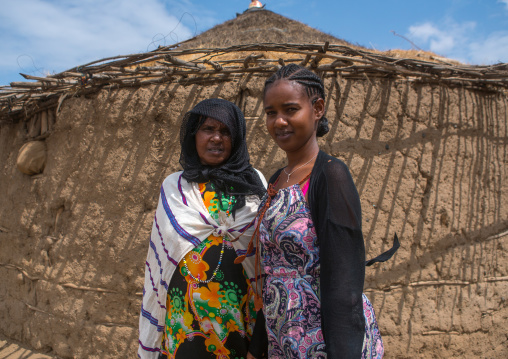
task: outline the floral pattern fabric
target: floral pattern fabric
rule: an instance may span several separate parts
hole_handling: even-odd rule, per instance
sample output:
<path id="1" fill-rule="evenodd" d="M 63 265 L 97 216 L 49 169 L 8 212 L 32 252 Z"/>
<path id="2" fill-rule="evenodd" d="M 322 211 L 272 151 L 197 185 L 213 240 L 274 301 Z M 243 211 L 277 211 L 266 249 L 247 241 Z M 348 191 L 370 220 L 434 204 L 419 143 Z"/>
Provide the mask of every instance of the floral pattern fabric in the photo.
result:
<path id="1" fill-rule="evenodd" d="M 380 332 L 378 326 L 373 307 L 367 297 L 363 293 L 363 304 L 365 320 L 365 334 L 363 346 L 362 351 L 362 358 L 374 358 L 378 359 L 383 358 L 384 352 L 384 348 Z"/>
<path id="2" fill-rule="evenodd" d="M 213 280 L 208 283 L 199 283 L 190 276 L 188 271 L 196 278 L 207 281 L 217 267 L 224 238 L 212 235 L 185 256 L 188 270 L 185 266 L 182 259 L 170 282 L 166 304 L 167 312 L 161 352 L 168 358 L 183 358 L 187 359 L 198 358 L 241 359 L 246 357 L 256 317 L 254 305 L 254 293 L 249 280 L 241 264 L 234 264 L 236 253 L 228 240 L 224 244 L 224 251 L 222 261 Z M 213 188 L 210 183 L 199 185 L 204 204 L 214 218 L 218 217 L 220 211 L 226 212 L 234 203 L 234 197 L 231 201 L 223 196 L 219 201 Z"/>
<path id="3" fill-rule="evenodd" d="M 273 359 L 294 358 L 326 358 L 326 350 L 321 325 L 320 293 L 319 282 L 320 268 L 319 243 L 307 204 L 299 185 L 295 185 L 278 191 L 273 199 L 260 225 L 260 240 L 262 244 L 261 259 L 266 274 L 263 291 L 264 312 L 269 340 L 268 357 Z M 366 319 L 366 332 L 363 349 L 362 358 L 381 358 L 383 354 L 383 346 L 372 306 L 364 294 L 364 315 Z M 265 199 L 260 206 L 264 206 Z"/>

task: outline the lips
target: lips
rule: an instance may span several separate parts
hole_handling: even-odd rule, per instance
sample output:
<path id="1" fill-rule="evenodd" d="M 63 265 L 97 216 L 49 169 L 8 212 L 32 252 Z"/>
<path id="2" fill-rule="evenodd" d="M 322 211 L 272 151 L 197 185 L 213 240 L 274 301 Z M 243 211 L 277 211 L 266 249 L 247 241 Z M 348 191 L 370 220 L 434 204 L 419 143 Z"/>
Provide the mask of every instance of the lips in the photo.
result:
<path id="1" fill-rule="evenodd" d="M 290 137 L 290 134 L 291 136 L 293 132 L 289 131 L 276 131 L 275 134 L 278 139 L 283 140 L 284 140 Z"/>
<path id="2" fill-rule="evenodd" d="M 208 148 L 208 152 L 212 153 L 213 154 L 220 154 L 224 152 L 224 149 L 221 147 L 214 147 L 212 148 Z"/>

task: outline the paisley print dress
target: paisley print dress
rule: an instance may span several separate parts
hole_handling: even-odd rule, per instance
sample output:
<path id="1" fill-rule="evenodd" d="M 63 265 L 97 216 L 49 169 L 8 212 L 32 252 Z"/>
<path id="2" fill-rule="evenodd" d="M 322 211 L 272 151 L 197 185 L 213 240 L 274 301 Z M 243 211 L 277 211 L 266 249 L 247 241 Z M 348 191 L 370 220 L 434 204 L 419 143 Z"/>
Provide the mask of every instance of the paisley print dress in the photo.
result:
<path id="1" fill-rule="evenodd" d="M 266 275 L 263 290 L 264 311 L 269 341 L 268 357 L 273 359 L 294 358 L 326 358 L 326 350 L 321 325 L 320 292 L 319 278 L 320 270 L 319 243 L 311 217 L 309 208 L 299 185 L 294 185 L 278 191 L 265 214 L 260 227 L 260 240 L 262 244 L 261 258 Z M 372 306 L 364 294 L 364 315 L 366 319 L 366 333 L 364 339 L 362 358 L 381 358 L 384 352 L 381 338 Z M 261 205 L 265 205 L 266 197 Z"/>
<path id="2" fill-rule="evenodd" d="M 225 242 L 222 261 L 213 280 L 208 283 L 198 283 L 189 274 L 189 270 L 194 277 L 203 280 L 210 278 L 217 267 L 224 238 L 211 235 L 185 256 L 187 268 L 181 260 L 169 284 L 166 307 L 167 311 L 161 353 L 163 357 L 171 358 L 196 359 L 216 358 L 221 359 L 241 359 L 246 357 L 256 317 L 254 302 L 254 293 L 249 280 L 241 264 L 234 264 L 236 253 L 229 242 Z M 198 185 L 204 202 L 212 217 L 217 218 L 219 211 L 227 212 L 229 199 L 223 198 L 219 201 L 213 188 L 209 183 Z"/>

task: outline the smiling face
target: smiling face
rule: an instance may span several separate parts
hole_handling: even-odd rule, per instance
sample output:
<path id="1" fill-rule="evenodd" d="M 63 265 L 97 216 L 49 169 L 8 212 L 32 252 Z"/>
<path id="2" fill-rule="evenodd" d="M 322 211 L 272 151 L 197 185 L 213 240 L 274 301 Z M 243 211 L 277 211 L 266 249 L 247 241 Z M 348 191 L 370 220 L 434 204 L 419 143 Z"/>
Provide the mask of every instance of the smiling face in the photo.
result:
<path id="1" fill-rule="evenodd" d="M 218 166 L 224 163 L 231 156 L 232 144 L 231 135 L 227 126 L 221 122 L 212 118 L 208 117 L 199 128 L 195 136 L 196 149 L 200 160 L 203 165 L 214 166 Z"/>
<path id="2" fill-rule="evenodd" d="M 313 105 L 303 86 L 295 82 L 282 79 L 275 82 L 269 86 L 266 90 L 264 98 L 264 103 L 266 116 L 266 123 L 268 131 L 279 147 L 286 152 L 293 152 L 310 150 L 313 146 L 317 146 L 316 132 L 319 119 L 324 115 L 324 102 L 322 98 L 318 98 Z"/>

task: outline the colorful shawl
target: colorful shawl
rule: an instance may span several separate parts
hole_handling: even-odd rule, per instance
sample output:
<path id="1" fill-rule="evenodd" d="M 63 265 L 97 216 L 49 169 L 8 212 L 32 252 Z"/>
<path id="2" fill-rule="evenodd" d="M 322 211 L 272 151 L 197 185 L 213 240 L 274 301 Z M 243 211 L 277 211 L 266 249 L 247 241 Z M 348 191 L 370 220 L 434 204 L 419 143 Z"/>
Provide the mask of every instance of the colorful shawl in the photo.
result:
<path id="1" fill-rule="evenodd" d="M 226 236 L 226 239 L 233 240 L 243 232 L 242 236 L 236 241 L 232 243 L 238 256 L 246 254 L 247 246 L 255 227 L 253 221 L 257 212 L 260 200 L 256 195 L 246 197 L 246 205 L 236 211 L 235 217 L 219 217 L 219 224 L 211 217 L 202 200 L 198 183 L 190 182 L 182 178 L 182 172 L 177 172 L 167 177 L 162 184 L 158 205 L 153 223 L 149 249 L 145 265 L 145 281 L 139 325 L 139 337 L 138 358 L 157 358 L 162 338 L 166 313 L 166 302 L 168 286 L 173 274 L 179 263 L 187 253 L 212 234 L 219 236 Z M 254 257 L 250 256 L 242 263 L 249 278 L 254 282 Z M 256 170 L 261 180 L 266 188 L 266 182 L 262 174 Z"/>

